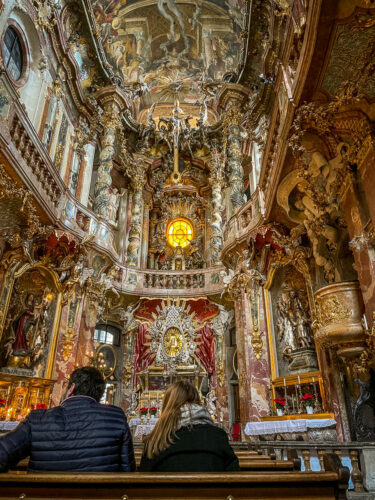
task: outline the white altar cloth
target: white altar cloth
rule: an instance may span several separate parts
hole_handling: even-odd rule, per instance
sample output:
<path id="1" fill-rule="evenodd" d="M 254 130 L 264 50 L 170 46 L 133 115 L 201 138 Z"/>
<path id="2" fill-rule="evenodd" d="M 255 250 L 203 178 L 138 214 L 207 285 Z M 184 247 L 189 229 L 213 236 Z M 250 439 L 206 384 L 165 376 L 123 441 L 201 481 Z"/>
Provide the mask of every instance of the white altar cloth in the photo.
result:
<path id="1" fill-rule="evenodd" d="M 337 422 L 333 419 L 295 419 L 293 420 L 280 420 L 256 422 L 248 422 L 245 427 L 244 432 L 247 436 L 256 435 L 272 434 L 304 432 L 309 428 L 321 428 L 333 426 Z"/>
<path id="2" fill-rule="evenodd" d="M 155 425 L 155 423 L 151 423 L 153 424 L 141 424 L 137 426 L 134 434 L 134 438 L 137 438 L 142 439 L 142 436 L 145 435 L 149 434 L 153 429 Z"/>
<path id="3" fill-rule="evenodd" d="M 139 417 L 136 417 L 129 419 L 128 423 L 130 428 L 135 427 L 141 424 L 141 418 Z M 157 422 L 158 418 L 159 417 L 150 417 L 150 419 L 149 423 L 154 424 Z M 145 416 L 144 421 L 145 422 L 146 422 L 147 418 Z"/>
<path id="4" fill-rule="evenodd" d="M 0 431 L 10 431 L 12 430 L 18 426 L 20 422 L 18 421 L 0 421 Z"/>

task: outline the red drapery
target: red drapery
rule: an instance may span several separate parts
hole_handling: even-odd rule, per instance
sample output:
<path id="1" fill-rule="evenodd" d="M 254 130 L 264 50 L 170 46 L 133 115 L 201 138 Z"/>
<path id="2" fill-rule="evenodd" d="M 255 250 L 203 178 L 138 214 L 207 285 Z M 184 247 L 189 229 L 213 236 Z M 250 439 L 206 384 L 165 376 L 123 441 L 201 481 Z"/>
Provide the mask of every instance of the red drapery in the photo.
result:
<path id="1" fill-rule="evenodd" d="M 196 351 L 196 355 L 209 375 L 214 375 L 215 371 L 215 349 L 214 336 L 212 331 L 209 325 L 205 325 L 204 327 L 200 329 L 197 333 L 198 341 L 200 335 L 200 342 L 201 342 Z"/>

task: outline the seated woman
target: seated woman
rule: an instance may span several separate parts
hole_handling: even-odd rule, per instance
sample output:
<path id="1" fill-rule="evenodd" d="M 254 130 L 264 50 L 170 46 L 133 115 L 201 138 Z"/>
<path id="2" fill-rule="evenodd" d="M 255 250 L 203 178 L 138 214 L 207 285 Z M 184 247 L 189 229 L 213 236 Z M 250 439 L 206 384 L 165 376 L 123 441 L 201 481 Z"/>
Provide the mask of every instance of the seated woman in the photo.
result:
<path id="1" fill-rule="evenodd" d="M 171 385 L 165 393 L 161 415 L 152 432 L 147 436 L 139 470 L 143 472 L 155 471 L 168 472 L 233 471 L 239 470 L 238 460 L 229 443 L 225 431 L 215 425 L 207 409 L 201 406 L 198 391 L 189 381 L 181 380 Z"/>

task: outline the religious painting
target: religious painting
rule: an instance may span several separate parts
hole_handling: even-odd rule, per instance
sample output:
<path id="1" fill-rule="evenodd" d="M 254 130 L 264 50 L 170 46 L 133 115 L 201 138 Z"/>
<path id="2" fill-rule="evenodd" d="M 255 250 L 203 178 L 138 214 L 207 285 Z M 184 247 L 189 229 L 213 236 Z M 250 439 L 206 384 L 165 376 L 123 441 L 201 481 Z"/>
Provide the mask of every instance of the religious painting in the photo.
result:
<path id="1" fill-rule="evenodd" d="M 168 102 L 177 89 L 171 87 L 175 82 L 179 83 L 179 98 L 185 102 L 194 103 L 200 91 L 198 82 L 204 74 L 206 79 L 215 80 L 222 79 L 224 75 L 235 72 L 240 60 L 244 40 L 240 37 L 246 23 L 246 2 L 239 0 L 220 0 L 203 2 L 187 1 L 178 3 L 173 0 L 161 0 L 144 4 L 136 0 L 130 1 L 121 0 L 105 2 L 97 0 L 91 0 L 95 20 L 99 28 L 103 45 L 108 61 L 124 83 L 143 82 L 150 90 L 151 98 L 160 102 Z"/>
<path id="2" fill-rule="evenodd" d="M 51 348 L 58 302 L 58 292 L 50 273 L 41 267 L 28 270 L 15 280 L 11 294 L 9 305 L 0 342 L 0 371 L 13 374 L 41 377 L 46 376 L 46 367 Z"/>
<path id="3" fill-rule="evenodd" d="M 277 373 L 273 375 L 286 376 L 298 372 L 309 372 L 317 369 L 317 363 L 311 326 L 310 308 L 305 279 L 291 264 L 276 270 L 273 281 L 268 293 L 271 321 L 272 339 L 271 343 L 274 347 L 272 355 Z"/>

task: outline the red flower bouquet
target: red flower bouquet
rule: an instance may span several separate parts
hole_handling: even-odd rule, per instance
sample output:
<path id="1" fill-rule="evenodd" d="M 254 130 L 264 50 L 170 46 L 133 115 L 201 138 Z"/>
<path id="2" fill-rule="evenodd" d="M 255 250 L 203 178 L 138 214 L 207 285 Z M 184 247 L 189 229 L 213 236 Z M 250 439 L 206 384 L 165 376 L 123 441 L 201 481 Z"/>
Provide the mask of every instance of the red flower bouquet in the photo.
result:
<path id="1" fill-rule="evenodd" d="M 149 410 L 147 409 L 149 408 L 143 407 L 140 409 L 140 413 L 143 415 L 147 414 Z"/>
<path id="2" fill-rule="evenodd" d="M 151 407 L 149 411 L 152 416 L 155 416 L 157 413 L 157 408 L 155 407 Z"/>
<path id="3" fill-rule="evenodd" d="M 280 397 L 280 398 L 275 399 L 274 402 L 276 404 L 276 408 L 279 409 L 284 409 L 286 402 L 285 398 Z"/>
<path id="4" fill-rule="evenodd" d="M 42 403 L 40 403 L 36 405 L 36 409 L 47 409 L 47 408 L 46 404 Z"/>
<path id="5" fill-rule="evenodd" d="M 315 397 L 312 395 L 308 393 L 305 393 L 300 399 L 301 404 L 304 409 L 306 409 L 307 406 L 313 407 L 314 405 Z"/>
<path id="6" fill-rule="evenodd" d="M 0 399 L 0 407 L 5 407 L 7 403 L 7 400 L 5 399 Z"/>

